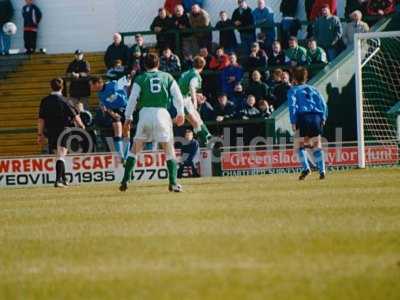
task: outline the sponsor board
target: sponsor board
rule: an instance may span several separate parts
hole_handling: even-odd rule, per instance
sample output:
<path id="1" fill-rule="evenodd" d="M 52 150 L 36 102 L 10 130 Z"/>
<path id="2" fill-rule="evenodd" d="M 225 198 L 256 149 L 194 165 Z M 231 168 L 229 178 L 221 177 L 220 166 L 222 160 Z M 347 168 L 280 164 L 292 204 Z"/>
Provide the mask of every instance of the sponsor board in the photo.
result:
<path id="1" fill-rule="evenodd" d="M 296 151 L 292 149 L 280 149 L 278 150 L 265 150 L 249 151 L 223 152 L 221 159 L 221 166 L 223 175 L 228 176 L 253 175 L 275 173 L 283 171 L 288 172 L 299 170 L 300 166 L 297 156 Z M 325 150 L 326 158 L 326 163 L 328 167 L 335 167 L 356 166 L 358 163 L 358 151 L 357 147 L 333 147 Z M 397 164 L 399 160 L 398 146 L 366 146 L 366 163 L 369 165 L 384 165 Z"/>
<path id="2" fill-rule="evenodd" d="M 56 158 L 47 156 L 39 156 L 37 157 L 28 157 L 0 158 L 0 187 L 23 187 L 49 185 L 54 184 Z M 65 157 L 67 178 L 70 184 L 105 183 L 119 183 L 122 179 L 124 170 L 119 158 L 112 154 L 109 153 L 105 154 L 73 155 Z M 163 152 L 146 152 L 139 155 L 136 167 L 131 179 L 137 181 L 146 181 L 168 179 L 168 173 L 166 163 L 166 158 Z M 201 151 L 200 172 L 201 176 L 211 176 L 211 154 L 209 150 Z M 179 153 L 176 154 L 179 158 Z"/>

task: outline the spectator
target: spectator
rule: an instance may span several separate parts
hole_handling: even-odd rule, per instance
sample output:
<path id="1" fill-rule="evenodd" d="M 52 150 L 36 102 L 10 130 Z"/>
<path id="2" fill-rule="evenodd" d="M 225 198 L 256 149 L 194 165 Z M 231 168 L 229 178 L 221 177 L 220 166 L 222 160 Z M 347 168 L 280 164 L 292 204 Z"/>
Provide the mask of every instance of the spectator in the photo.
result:
<path id="1" fill-rule="evenodd" d="M 223 29 L 229 28 L 233 28 L 234 24 L 232 20 L 228 18 L 228 16 L 226 12 L 221 10 L 220 15 L 220 20 L 216 25 L 216 29 L 220 30 L 219 35 L 219 45 L 225 49 L 227 53 L 231 52 L 236 51 L 237 47 L 237 42 L 234 30 L 233 29 L 225 30 Z"/>
<path id="2" fill-rule="evenodd" d="M 142 57 L 146 56 L 148 52 L 148 48 L 147 50 L 144 44 L 144 39 L 142 35 L 140 34 L 136 34 L 135 37 L 135 42 L 136 42 L 131 48 L 131 54 L 134 52 L 138 53 L 138 49 Z"/>
<path id="3" fill-rule="evenodd" d="M 253 95 L 255 98 L 257 102 L 261 100 L 269 100 L 270 98 L 270 94 L 268 85 L 261 80 L 261 75 L 259 71 L 256 70 L 251 73 L 251 78 L 249 82 L 249 84 L 246 90 L 246 95 Z"/>
<path id="4" fill-rule="evenodd" d="M 216 117 L 214 109 L 212 105 L 208 102 L 206 97 L 197 97 L 197 108 L 201 118 L 204 121 L 215 121 Z"/>
<path id="5" fill-rule="evenodd" d="M 189 17 L 190 24 L 193 29 L 197 29 L 201 30 L 210 29 L 210 31 L 206 31 L 196 32 L 193 35 L 196 40 L 198 48 L 206 47 L 211 50 L 212 32 L 210 28 L 211 27 L 210 18 L 209 14 L 203 9 L 199 5 L 195 4 L 192 7 Z"/>
<path id="6" fill-rule="evenodd" d="M 280 6 L 280 10 L 282 14 L 283 17 L 288 17 L 295 18 L 297 14 L 298 0 L 282 0 Z"/>
<path id="7" fill-rule="evenodd" d="M 258 0 L 257 3 L 258 7 L 253 10 L 253 16 L 255 25 L 261 27 L 261 32 L 265 33 L 266 39 L 265 44 L 267 48 L 272 46 L 273 41 L 276 39 L 275 28 L 274 17 L 274 13 L 272 9 L 270 7 L 266 6 L 265 0 Z"/>
<path id="8" fill-rule="evenodd" d="M 66 72 L 66 76 L 71 79 L 69 90 L 69 98 L 72 105 L 79 111 L 88 110 L 88 101 L 90 94 L 89 76 L 90 70 L 90 66 L 89 62 L 84 59 L 84 53 L 79 49 L 75 51 L 74 59 L 67 68 Z"/>
<path id="9" fill-rule="evenodd" d="M 320 17 L 315 21 L 314 28 L 314 37 L 317 42 L 327 53 L 328 61 L 331 61 L 339 54 L 343 47 L 343 43 L 342 39 L 343 31 L 341 23 L 339 18 L 332 15 L 330 10 L 329 5 L 324 5 L 322 9 Z"/>
<path id="10" fill-rule="evenodd" d="M 246 29 L 242 29 L 245 27 L 254 26 L 254 20 L 253 15 L 251 9 L 247 4 L 245 0 L 238 0 L 239 7 L 235 9 L 232 16 L 232 20 L 238 30 L 240 34 L 241 43 L 245 53 L 249 54 L 252 43 L 255 42 L 256 37 L 254 28 Z"/>
<path id="11" fill-rule="evenodd" d="M 365 15 L 367 11 L 367 6 L 366 8 L 367 2 L 367 0 L 348 0 L 346 1 L 345 12 L 345 18 L 351 20 L 351 16 L 350 16 L 353 12 L 357 10 L 361 12 L 363 16 L 364 15 Z"/>
<path id="12" fill-rule="evenodd" d="M 178 56 L 172 53 L 171 49 L 167 47 L 163 50 L 163 54 L 160 58 L 160 70 L 166 72 L 176 75 L 181 71 L 181 65 L 180 60 Z"/>
<path id="13" fill-rule="evenodd" d="M 167 34 L 167 32 L 175 28 L 174 27 L 174 26 L 172 18 L 168 17 L 167 12 L 165 8 L 159 8 L 158 12 L 158 16 L 154 19 L 150 27 L 150 30 L 156 33 L 157 44 L 157 48 L 160 50 L 164 49 L 166 47 L 172 47 L 173 45 L 173 41 L 175 41 L 174 36 L 175 38 L 174 34 Z"/>
<path id="14" fill-rule="evenodd" d="M 305 11 L 308 23 L 309 22 L 311 22 L 311 15 L 312 11 L 315 1 L 316 0 L 305 0 Z"/>
<path id="15" fill-rule="evenodd" d="M 0 55 L 9 55 L 10 46 L 11 44 L 11 36 L 5 34 L 3 30 L 2 29 L 5 23 L 10 22 L 13 16 L 14 12 L 12 4 L 10 0 L 0 0 Z"/>
<path id="16" fill-rule="evenodd" d="M 118 33 L 114 33 L 113 38 L 113 44 L 110 45 L 107 49 L 104 57 L 104 61 L 107 68 L 108 69 L 112 68 L 116 60 L 121 60 L 123 65 L 125 66 L 128 64 L 129 60 L 129 48 L 123 43 L 121 35 Z"/>
<path id="17" fill-rule="evenodd" d="M 222 71 L 220 75 L 221 77 L 221 84 L 223 93 L 226 93 L 229 99 L 233 96 L 235 86 L 242 80 L 244 73 L 243 68 L 239 65 L 237 61 L 237 57 L 235 53 L 231 53 L 229 56 L 229 65 L 225 67 Z"/>
<path id="18" fill-rule="evenodd" d="M 280 10 L 282 14 L 281 29 L 281 37 L 282 43 L 285 48 L 288 46 L 288 41 L 291 36 L 296 36 L 301 28 L 301 23 L 296 17 L 297 12 L 298 0 L 282 0 L 280 7 Z"/>
<path id="19" fill-rule="evenodd" d="M 271 66 L 277 66 L 284 65 L 285 63 L 285 55 L 283 51 L 282 50 L 281 45 L 279 41 L 274 41 L 272 45 L 272 50 L 270 54 L 268 56 L 268 65 Z"/>
<path id="20" fill-rule="evenodd" d="M 307 63 L 311 65 L 314 64 L 326 64 L 327 62 L 327 57 L 325 52 L 322 48 L 317 46 L 317 43 L 315 39 L 310 39 L 307 43 L 308 48 L 307 51 Z"/>
<path id="21" fill-rule="evenodd" d="M 114 63 L 112 68 L 108 69 L 106 75 L 106 77 L 110 80 L 118 80 L 126 74 L 126 67 L 123 65 L 122 60 L 118 59 L 117 58 Z"/>
<path id="22" fill-rule="evenodd" d="M 141 52 L 140 47 L 133 47 L 131 52 L 131 56 L 129 62 L 128 68 L 128 72 L 131 76 L 133 80 L 137 75 L 138 75 L 144 70 L 144 66 L 143 57 Z"/>
<path id="23" fill-rule="evenodd" d="M 343 41 L 347 46 L 348 47 L 352 46 L 354 42 L 354 34 L 357 33 L 364 33 L 369 32 L 369 28 L 368 24 L 362 21 L 362 14 L 358 9 L 350 14 L 350 18 L 353 22 L 348 23 L 346 27 L 346 29 L 343 36 Z"/>
<path id="24" fill-rule="evenodd" d="M 164 7 L 166 10 L 168 15 L 171 16 L 174 14 L 176 6 L 181 4 L 183 2 L 180 0 L 166 0 L 164 6 Z"/>
<path id="25" fill-rule="evenodd" d="M 373 16 L 382 16 L 390 14 L 395 12 L 396 10 L 396 0 L 368 0 L 367 7 L 367 11 L 368 15 Z"/>
<path id="26" fill-rule="evenodd" d="M 203 80 L 203 87 L 202 85 L 203 90 L 203 94 L 209 99 L 215 99 L 214 97 L 216 92 L 218 91 L 214 90 L 213 91 L 213 86 L 215 86 L 215 76 L 206 72 L 201 72 L 201 76 Z M 199 52 L 199 56 L 203 57 L 206 61 L 206 65 L 204 69 L 205 71 L 210 70 L 210 64 L 212 57 L 209 53 L 207 48 L 205 47 L 201 48 Z"/>
<path id="27" fill-rule="evenodd" d="M 282 77 L 283 71 L 281 68 L 277 68 L 273 70 L 270 77 L 266 82 L 269 87 L 272 92 L 276 86 L 282 82 Z"/>
<path id="28" fill-rule="evenodd" d="M 230 99 L 233 103 L 235 107 L 236 107 L 240 110 L 243 106 L 244 107 L 246 100 L 246 96 L 245 92 L 241 83 L 237 83 L 234 88 L 234 93 L 232 97 Z"/>
<path id="29" fill-rule="evenodd" d="M 228 55 L 226 54 L 225 53 L 223 47 L 219 47 L 216 49 L 216 53 L 215 56 L 213 56 L 210 62 L 209 66 L 211 70 L 215 70 L 219 71 L 224 69 L 225 68 L 230 64 Z"/>
<path id="30" fill-rule="evenodd" d="M 193 5 L 197 5 L 201 8 L 203 8 L 203 4 L 204 0 L 182 0 L 183 7 L 186 12 L 190 12 L 193 6 Z"/>
<path id="31" fill-rule="evenodd" d="M 184 51 L 183 54 L 182 67 L 182 71 L 186 71 L 192 68 L 193 66 L 193 56 L 190 52 L 186 51 Z"/>
<path id="32" fill-rule="evenodd" d="M 331 14 L 336 16 L 337 14 L 337 0 L 315 0 L 311 10 L 310 21 L 314 22 L 316 20 L 321 16 L 323 15 L 323 8 L 329 7 L 328 8 Z"/>
<path id="33" fill-rule="evenodd" d="M 257 105 L 258 107 L 259 113 L 260 113 L 258 117 L 260 118 L 269 119 L 272 113 L 271 109 L 267 101 L 265 100 L 260 100 Z"/>
<path id="34" fill-rule="evenodd" d="M 235 117 L 236 113 L 234 104 L 230 101 L 228 99 L 226 94 L 220 94 L 218 97 L 218 103 L 216 106 L 215 110 L 216 120 L 217 122 L 221 122 L 225 120 L 233 119 Z"/>
<path id="35" fill-rule="evenodd" d="M 239 117 L 244 120 L 260 118 L 260 111 L 255 107 L 256 101 L 256 100 L 255 96 L 250 94 L 250 96 L 249 94 L 246 101 L 246 105 L 239 111 Z"/>
<path id="36" fill-rule="evenodd" d="M 276 85 L 273 91 L 274 97 L 274 102 L 272 103 L 274 108 L 275 109 L 279 108 L 279 106 L 286 102 L 287 98 L 287 95 L 291 87 L 290 75 L 288 71 L 283 71 L 281 77 L 281 81 L 280 83 Z"/>
<path id="37" fill-rule="evenodd" d="M 261 49 L 258 43 L 253 43 L 251 47 L 251 51 L 249 56 L 247 60 L 247 71 L 251 73 L 254 70 L 260 70 L 264 72 L 266 70 L 264 70 L 267 66 L 267 62 L 268 58 L 264 50 Z"/>
<path id="38" fill-rule="evenodd" d="M 30 54 L 35 53 L 37 44 L 37 35 L 39 24 L 42 18 L 42 14 L 39 8 L 35 5 L 33 0 L 25 0 L 26 5 L 22 9 L 22 13 L 24 24 L 24 41 L 26 52 L 26 54 Z"/>
<path id="39" fill-rule="evenodd" d="M 177 176 L 178 178 L 182 178 L 183 172 L 185 168 L 185 167 L 189 167 L 191 172 L 192 177 L 200 177 L 195 166 L 195 162 L 197 157 L 199 154 L 200 147 L 199 142 L 195 139 L 193 137 L 193 131 L 189 129 L 187 129 L 185 133 L 185 143 L 180 147 L 181 149 L 181 162 L 179 163 L 179 167 Z"/>
<path id="40" fill-rule="evenodd" d="M 306 49 L 298 45 L 298 41 L 296 37 L 291 37 L 289 40 L 289 48 L 285 50 L 285 59 L 286 63 L 288 63 L 293 67 L 306 64 L 307 61 L 306 56 Z"/>
<path id="41" fill-rule="evenodd" d="M 172 18 L 173 25 L 175 30 L 182 31 L 183 31 L 187 30 L 191 28 L 190 22 L 188 16 L 185 14 L 184 9 L 182 5 L 177 5 L 175 9 L 175 13 L 173 17 Z M 183 52 L 192 52 L 190 48 L 192 43 L 191 38 L 191 34 L 189 33 L 178 33 L 180 34 L 181 48 Z"/>

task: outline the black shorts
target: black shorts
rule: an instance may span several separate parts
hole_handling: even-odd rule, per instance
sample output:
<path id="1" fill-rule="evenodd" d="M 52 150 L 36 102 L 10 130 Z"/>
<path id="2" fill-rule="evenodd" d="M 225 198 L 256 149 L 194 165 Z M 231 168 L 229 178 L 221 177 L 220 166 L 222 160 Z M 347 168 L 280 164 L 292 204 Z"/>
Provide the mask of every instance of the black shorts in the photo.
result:
<path id="1" fill-rule="evenodd" d="M 323 130 L 322 121 L 323 123 L 322 117 L 320 114 L 312 113 L 307 113 L 303 114 L 300 114 L 296 125 L 297 129 L 299 129 L 300 133 L 300 137 L 314 137 L 318 136 L 322 134 Z"/>
<path id="2" fill-rule="evenodd" d="M 64 129 L 48 131 L 47 134 L 49 152 L 51 154 L 56 152 L 58 146 L 67 148 L 68 139 L 70 138 L 71 132 L 71 128 L 68 127 Z"/>
<path id="3" fill-rule="evenodd" d="M 108 118 L 112 123 L 120 122 L 123 123 L 125 122 L 125 113 L 124 111 L 116 110 L 110 110 L 115 114 L 112 114 L 108 111 L 107 110 L 105 114 L 107 119 Z"/>

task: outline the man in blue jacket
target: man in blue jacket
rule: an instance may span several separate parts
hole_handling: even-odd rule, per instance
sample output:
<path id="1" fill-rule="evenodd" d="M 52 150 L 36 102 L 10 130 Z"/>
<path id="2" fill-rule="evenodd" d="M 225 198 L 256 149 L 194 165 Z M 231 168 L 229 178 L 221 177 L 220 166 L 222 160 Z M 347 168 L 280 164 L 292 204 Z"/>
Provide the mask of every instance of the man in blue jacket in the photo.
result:
<path id="1" fill-rule="evenodd" d="M 258 6 L 253 11 L 253 15 L 254 21 L 256 26 L 261 26 L 261 31 L 266 34 L 266 41 L 265 43 L 268 48 L 272 46 L 273 41 L 275 41 L 276 37 L 275 33 L 274 14 L 273 10 L 270 7 L 266 6 L 266 1 L 264 0 L 258 0 L 257 4 Z"/>
<path id="2" fill-rule="evenodd" d="M 298 156 L 303 169 L 298 180 L 304 180 L 311 172 L 305 149 L 305 145 L 309 145 L 315 149 L 313 153 L 320 175 L 320 179 L 325 179 L 325 160 L 324 153 L 322 149 L 321 136 L 326 121 L 328 112 L 326 102 L 322 95 L 313 87 L 306 84 L 308 77 L 308 70 L 302 67 L 297 67 L 294 72 L 294 80 L 295 86 L 290 89 L 288 95 L 288 100 L 291 124 L 294 131 L 299 131 L 299 139 L 297 144 L 299 145 Z"/>
<path id="3" fill-rule="evenodd" d="M 189 167 L 190 168 L 192 177 L 200 177 L 195 166 L 195 163 L 196 157 L 199 153 L 200 145 L 199 147 L 199 142 L 193 138 L 193 131 L 189 129 L 187 129 L 185 133 L 185 138 L 186 142 L 181 146 L 182 155 L 182 159 L 179 165 L 178 173 L 177 177 L 182 179 L 183 172 L 185 167 Z"/>
<path id="4" fill-rule="evenodd" d="M 27 54 L 31 54 L 36 51 L 37 35 L 39 24 L 42 18 L 42 14 L 39 8 L 34 4 L 33 5 L 33 0 L 25 0 L 26 4 L 22 9 L 22 14 L 24 22 L 24 40 L 26 52 Z"/>

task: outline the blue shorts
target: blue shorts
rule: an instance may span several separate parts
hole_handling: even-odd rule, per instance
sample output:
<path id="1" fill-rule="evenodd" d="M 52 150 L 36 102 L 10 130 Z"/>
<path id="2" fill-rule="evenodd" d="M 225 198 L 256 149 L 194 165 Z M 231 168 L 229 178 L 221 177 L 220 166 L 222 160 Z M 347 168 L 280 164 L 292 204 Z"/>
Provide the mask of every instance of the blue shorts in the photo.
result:
<path id="1" fill-rule="evenodd" d="M 314 113 L 305 113 L 299 115 L 298 118 L 296 126 L 298 130 L 299 128 L 300 133 L 300 137 L 315 137 L 321 135 L 323 130 L 322 121 L 323 123 L 322 117 L 320 114 Z"/>

